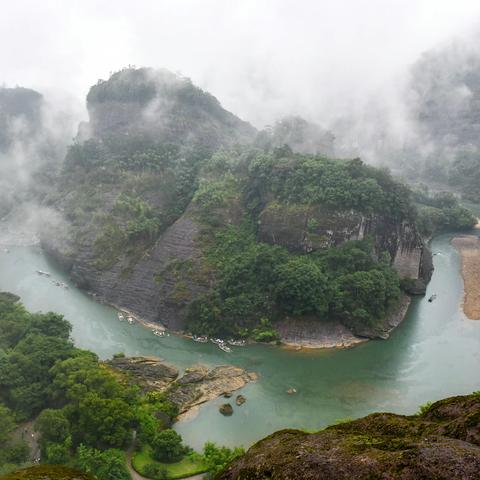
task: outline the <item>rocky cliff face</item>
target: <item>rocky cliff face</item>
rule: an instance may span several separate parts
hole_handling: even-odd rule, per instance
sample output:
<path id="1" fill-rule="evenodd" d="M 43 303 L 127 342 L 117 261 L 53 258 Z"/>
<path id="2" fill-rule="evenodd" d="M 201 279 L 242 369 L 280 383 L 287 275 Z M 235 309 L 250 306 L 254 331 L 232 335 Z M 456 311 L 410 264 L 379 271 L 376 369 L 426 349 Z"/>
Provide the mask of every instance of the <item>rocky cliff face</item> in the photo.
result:
<path id="1" fill-rule="evenodd" d="M 147 249 L 133 266 L 129 266 L 130 260 L 126 252 L 122 253 L 117 262 L 107 270 L 97 268 L 94 249 L 95 233 L 85 240 L 82 246 L 76 245 L 69 239 L 60 240 L 46 232 L 42 237 L 42 247 L 54 258 L 70 270 L 72 277 L 80 287 L 95 294 L 97 300 L 131 311 L 145 320 L 160 323 L 173 330 L 181 330 L 185 327 L 186 308 L 197 296 L 206 291 L 206 287 L 192 279 L 186 279 L 182 285 L 178 285 L 175 273 L 167 268 L 172 262 L 193 261 L 201 256 L 201 251 L 194 242 L 200 226 L 190 219 L 182 217 L 178 220 L 163 233 L 151 248 Z M 158 281 L 158 276 L 164 271 L 161 285 Z"/>
<path id="2" fill-rule="evenodd" d="M 262 440 L 249 449 L 245 456 L 235 461 L 216 478 L 223 480 L 251 480 L 273 478 L 280 480 L 295 479 L 327 480 L 358 479 L 412 480 L 423 479 L 450 480 L 454 479 L 473 480 L 478 478 L 480 471 L 480 397 L 476 395 L 451 398 L 434 403 L 427 411 L 418 416 L 403 416 L 385 413 L 377 413 L 352 422 L 343 423 L 313 434 L 294 430 L 280 431 Z"/>
<path id="3" fill-rule="evenodd" d="M 271 202 L 260 212 L 258 235 L 260 241 L 283 246 L 293 252 L 307 253 L 340 245 L 350 240 L 361 240 L 367 237 L 373 238 L 377 254 L 387 251 L 390 255 L 394 266 L 401 278 L 409 278 L 415 281 L 410 293 L 423 294 L 433 271 L 430 251 L 411 222 L 393 222 L 387 218 L 377 215 L 366 215 L 354 210 L 342 211 L 318 207 Z"/>

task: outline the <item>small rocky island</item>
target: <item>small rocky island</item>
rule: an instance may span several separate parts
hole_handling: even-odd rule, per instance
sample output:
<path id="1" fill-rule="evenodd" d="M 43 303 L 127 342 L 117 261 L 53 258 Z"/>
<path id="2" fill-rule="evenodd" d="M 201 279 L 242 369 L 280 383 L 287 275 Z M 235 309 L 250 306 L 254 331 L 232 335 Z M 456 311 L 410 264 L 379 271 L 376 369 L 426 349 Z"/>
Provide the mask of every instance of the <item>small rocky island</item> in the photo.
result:
<path id="1" fill-rule="evenodd" d="M 167 392 L 168 399 L 178 407 L 179 415 L 176 420 L 180 420 L 194 408 L 206 402 L 224 395 L 230 395 L 235 391 L 242 388 L 248 383 L 257 380 L 257 375 L 241 368 L 229 365 L 223 365 L 210 368 L 202 364 L 198 364 L 186 369 L 182 376 L 177 368 L 155 357 L 132 357 L 116 356 L 106 364 L 120 372 L 127 375 L 129 381 L 138 385 L 146 391 Z"/>

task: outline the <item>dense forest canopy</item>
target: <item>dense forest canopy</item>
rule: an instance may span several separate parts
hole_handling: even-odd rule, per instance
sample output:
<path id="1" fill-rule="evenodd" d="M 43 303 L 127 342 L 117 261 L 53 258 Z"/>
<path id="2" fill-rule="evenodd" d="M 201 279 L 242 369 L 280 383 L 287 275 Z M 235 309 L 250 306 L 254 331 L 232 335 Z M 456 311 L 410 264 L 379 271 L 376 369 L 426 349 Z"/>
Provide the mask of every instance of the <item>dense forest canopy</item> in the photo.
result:
<path id="1" fill-rule="evenodd" d="M 284 247 L 258 241 L 257 230 L 261 211 L 270 203 L 282 205 L 313 208 L 319 207 L 337 211 L 357 211 L 364 215 L 379 215 L 400 222 L 410 220 L 416 215 L 408 189 L 392 180 L 388 173 L 366 166 L 359 160 L 335 160 L 317 156 L 293 154 L 291 150 L 283 148 L 270 152 L 255 151 L 218 152 L 205 164 L 194 199 L 199 217 L 204 224 L 205 261 L 216 279 L 213 292 L 191 305 L 189 327 L 197 333 L 251 335 L 258 339 L 275 339 L 273 321 L 286 316 L 309 316 L 312 321 L 339 320 L 354 329 L 363 326 L 375 327 L 396 304 L 400 295 L 398 274 L 391 268 L 391 259 L 387 253 L 376 252 L 371 239 L 359 240 L 305 254 L 292 253 Z M 243 213 L 232 220 L 236 225 L 224 226 L 225 215 L 229 216 L 233 206 Z M 314 230 L 316 220 L 313 214 L 307 227 Z M 189 272 L 189 266 L 175 266 L 179 272 Z"/>
<path id="2" fill-rule="evenodd" d="M 24 434 L 28 421 L 33 421 L 41 452 L 40 457 L 43 464 L 67 465 L 93 475 L 100 480 L 130 480 L 125 461 L 125 451 L 134 443 L 134 431 L 138 432 L 136 448 L 150 448 L 155 459 L 164 462 L 175 462 L 191 452 L 176 432 L 169 428 L 179 409 L 163 393 L 142 391 L 132 380 L 98 359 L 92 352 L 76 348 L 70 338 L 71 326 L 61 315 L 54 313 L 30 313 L 19 303 L 16 295 L 0 292 L 0 426 L 0 474 L 8 472 L 22 465 L 28 465 L 32 454 Z M 207 443 L 204 456 L 195 453 L 199 462 L 211 471 L 216 471 L 233 457 L 241 453 L 240 449 L 232 450 Z"/>

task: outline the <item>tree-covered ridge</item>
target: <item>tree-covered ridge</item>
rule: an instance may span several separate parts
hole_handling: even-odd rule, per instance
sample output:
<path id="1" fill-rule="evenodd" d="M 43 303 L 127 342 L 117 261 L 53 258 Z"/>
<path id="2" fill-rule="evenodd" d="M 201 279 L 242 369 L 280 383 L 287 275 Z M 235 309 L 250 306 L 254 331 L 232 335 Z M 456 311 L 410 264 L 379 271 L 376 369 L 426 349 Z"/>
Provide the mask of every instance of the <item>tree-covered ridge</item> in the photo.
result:
<path id="1" fill-rule="evenodd" d="M 41 94 L 31 89 L 20 87 L 11 88 L 1 87 L 0 90 L 0 102 L 1 108 L 0 110 L 2 118 L 8 116 L 14 117 L 23 116 L 27 119 L 35 119 L 39 112 L 40 104 L 43 98 Z"/>
<path id="2" fill-rule="evenodd" d="M 189 106 L 193 103 L 198 103 L 209 110 L 222 109 L 217 99 L 193 84 L 190 79 L 173 73 L 165 69 L 157 70 L 150 68 L 140 68 L 128 67 L 112 74 L 108 80 L 100 80 L 90 90 L 87 96 L 87 102 L 91 104 L 109 102 L 133 102 L 145 104 L 152 100 L 157 96 L 161 97 L 174 98 L 185 101 Z"/>
<path id="3" fill-rule="evenodd" d="M 96 236 L 92 250 L 98 269 L 107 269 L 116 263 L 121 256 L 136 258 L 152 245 L 161 233 L 183 214 L 193 195 L 198 168 L 209 151 L 185 149 L 173 144 L 156 142 L 143 136 L 133 137 L 112 136 L 103 140 L 93 139 L 73 144 L 67 153 L 63 173 L 59 180 L 59 192 L 50 193 L 47 201 L 53 203 L 65 197 L 63 210 L 75 229 L 87 234 L 95 232 Z M 82 241 L 82 233 L 75 235 L 76 241 Z"/>
<path id="4" fill-rule="evenodd" d="M 480 179 L 480 121 L 480 56 L 477 48 L 478 34 L 469 41 L 460 39 L 427 52 L 414 64 L 411 71 L 410 90 L 407 103 L 412 120 L 416 121 L 415 127 L 418 137 L 410 152 L 400 152 L 399 156 L 405 174 L 415 182 L 422 180 L 427 183 L 445 185 L 469 201 L 478 202 L 480 198 L 477 186 Z"/>
<path id="5" fill-rule="evenodd" d="M 320 249 L 308 254 L 295 254 L 280 246 L 259 242 L 257 234 L 261 211 L 272 202 L 285 206 L 320 205 L 332 210 L 355 210 L 366 215 L 383 215 L 398 222 L 411 220 L 415 213 L 408 189 L 393 181 L 387 173 L 366 166 L 359 160 L 343 161 L 308 155 L 296 155 L 286 148 L 270 152 L 238 150 L 217 152 L 204 166 L 194 198 L 195 214 L 204 225 L 201 241 L 205 252 L 204 271 L 215 278 L 211 291 L 191 305 L 188 326 L 196 333 L 248 336 L 261 340 L 275 339 L 274 321 L 287 317 L 309 317 L 313 321 L 337 320 L 359 332 L 363 327 L 375 330 L 400 298 L 399 277 L 391 267 L 392 260 L 386 252 L 377 252 L 371 240 L 350 241 L 336 247 Z M 184 275 L 192 275 L 188 268 Z"/>
<path id="6" fill-rule="evenodd" d="M 310 255 L 295 255 L 280 247 L 257 242 L 253 233 L 248 227 L 232 227 L 216 232 L 213 245 L 207 247 L 207 260 L 213 267 L 216 283 L 211 293 L 194 302 L 190 307 L 188 327 L 195 333 L 218 335 L 250 336 L 261 341 L 275 340 L 274 321 L 288 316 L 308 316 L 313 321 L 338 320 L 355 330 L 365 327 L 374 329 L 399 299 L 400 292 L 398 275 L 390 266 L 388 258 L 377 260 L 373 251 L 372 244 L 367 241 L 350 242 L 342 246 Z"/>
<path id="7" fill-rule="evenodd" d="M 365 214 L 374 214 L 383 215 L 395 221 L 413 220 L 414 214 L 410 191 L 406 186 L 393 180 L 389 173 L 366 165 L 359 159 L 341 160 L 309 155 L 294 155 L 289 148 L 277 148 L 271 153 L 259 155 L 250 163 L 249 168 L 251 194 L 263 199 L 270 194 L 281 202 L 314 205 L 323 205 L 329 208 L 339 210 L 355 210 Z"/>
<path id="8" fill-rule="evenodd" d="M 468 230 L 474 227 L 478 220 L 471 211 L 461 205 L 457 197 L 448 192 L 441 192 L 430 195 L 427 188 L 423 190 L 418 190 L 414 192 L 414 199 L 417 204 L 417 223 L 420 233 L 426 237 L 429 237 L 435 234 L 445 232 L 463 230 Z"/>
<path id="9" fill-rule="evenodd" d="M 146 103 L 154 98 L 156 93 L 156 87 L 154 79 L 150 69 L 141 68 L 143 69 L 126 68 L 112 74 L 108 80 L 98 80 L 97 84 L 92 87 L 87 95 L 87 102 L 94 102 L 101 103 L 110 101 Z M 167 74 L 171 82 L 174 82 L 175 76 L 169 72 L 164 72 L 166 78 Z"/>
<path id="10" fill-rule="evenodd" d="M 87 105 L 90 117 L 90 134 L 101 139 L 113 134 L 128 135 L 141 133 L 150 137 L 177 144 L 217 147 L 223 144 L 244 143 L 252 141 L 256 133 L 255 128 L 224 109 L 216 98 L 193 84 L 189 79 L 165 70 L 129 67 L 115 73 L 107 80 L 101 80 L 91 88 L 87 96 Z"/>
<path id="11" fill-rule="evenodd" d="M 11 145 L 15 139 L 17 140 L 22 136 L 34 135 L 40 127 L 41 119 L 41 108 L 43 100 L 42 95 L 35 91 L 30 89 L 20 87 L 12 88 L 6 88 L 2 87 L 0 90 L 0 152 L 7 150 Z"/>
<path id="12" fill-rule="evenodd" d="M 360 159 L 334 159 L 323 154 L 295 153 L 283 140 L 298 146 L 309 143 L 319 150 L 333 140 L 328 133 L 294 116 L 257 135 L 248 127 L 188 81 L 167 72 L 129 68 L 113 74 L 110 79 L 92 88 L 88 101 L 90 122 L 68 153 L 57 191 L 50 192 L 45 201 L 62 211 L 72 227 L 69 233 L 52 247 L 68 265 L 74 264 L 73 272 L 79 284 L 102 294 L 105 300 L 133 310 L 152 321 L 159 321 L 173 329 L 184 330 L 186 317 L 195 333 L 219 332 L 268 338 L 275 320 L 295 316 L 310 316 L 316 319 L 336 319 L 360 332 L 363 327 L 378 330 L 398 298 L 398 280 L 390 267 L 401 253 L 416 251 L 421 257 L 424 248 L 416 226 L 417 213 L 411 191 L 385 171 L 365 165 Z M 340 246 L 351 241 L 373 260 L 347 278 L 319 259 L 324 251 L 340 248 L 340 256 L 350 254 Z M 444 212 L 452 223 L 461 211 Z M 259 262 L 265 263 L 265 269 L 255 278 Z M 245 270 L 241 281 L 235 278 L 241 265 Z M 375 295 L 379 302 L 368 303 L 368 295 Z M 414 264 L 408 277 L 418 278 Z M 225 255 L 221 251 L 232 243 L 232 250 Z"/>

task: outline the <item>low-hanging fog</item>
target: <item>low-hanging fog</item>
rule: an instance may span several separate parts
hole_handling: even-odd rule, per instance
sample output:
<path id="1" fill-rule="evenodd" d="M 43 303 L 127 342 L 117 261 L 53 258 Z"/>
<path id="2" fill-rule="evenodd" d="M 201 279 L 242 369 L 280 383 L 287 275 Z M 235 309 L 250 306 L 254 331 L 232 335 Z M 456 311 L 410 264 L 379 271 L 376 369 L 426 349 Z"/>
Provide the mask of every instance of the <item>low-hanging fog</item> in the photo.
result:
<path id="1" fill-rule="evenodd" d="M 87 120 L 85 98 L 89 88 L 99 80 L 128 65 L 164 68 L 190 78 L 197 85 L 216 96 L 223 106 L 260 129 L 288 115 L 298 115 L 334 133 L 336 156 L 360 156 L 366 161 L 401 170 L 412 150 L 428 159 L 436 151 L 435 138 L 419 126 L 417 106 L 425 100 L 443 65 L 438 59 L 423 63 L 429 68 L 418 68 L 425 52 L 448 50 L 448 69 L 458 69 L 470 53 L 478 55 L 477 31 L 480 25 L 480 3 L 476 1 L 401 0 L 341 0 L 334 2 L 306 0 L 226 1 L 222 0 L 130 1 L 48 1 L 19 0 L 15 2 L 3 2 L 0 20 L 0 54 L 3 66 L 0 81 L 6 87 L 20 86 L 34 89 L 42 94 L 42 132 L 21 136 L 23 125 L 8 125 L 14 142 L 0 158 L 1 186 L 4 196 L 17 186 L 33 181 L 36 166 L 42 163 L 46 145 L 54 146 L 58 164 L 75 135 L 80 121 Z M 470 90 L 460 80 L 448 87 L 457 91 L 449 105 L 458 106 L 457 96 L 468 99 Z M 449 72 L 444 79 L 448 85 Z"/>
<path id="2" fill-rule="evenodd" d="M 20 85 L 36 89 L 44 94 L 63 92 L 82 105 L 89 87 L 100 78 L 107 78 L 110 72 L 128 65 L 164 67 L 190 77 L 194 83 L 214 94 L 226 108 L 260 128 L 285 115 L 298 114 L 326 125 L 364 109 L 373 96 L 382 95 L 382 108 L 397 108 L 395 96 L 401 87 L 408 66 L 416 61 L 422 52 L 458 36 L 467 35 L 476 24 L 480 15 L 480 5 L 477 1 L 417 0 L 341 0 L 337 1 L 249 0 L 235 2 L 222 0 L 130 1 L 48 1 L 20 0 L 14 2 L 3 2 L 0 20 L 0 55 L 3 67 L 0 80 L 9 86 Z M 397 128 L 401 128 L 401 121 L 397 119 Z"/>

